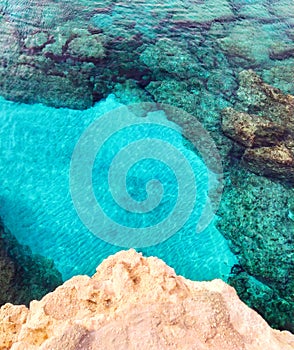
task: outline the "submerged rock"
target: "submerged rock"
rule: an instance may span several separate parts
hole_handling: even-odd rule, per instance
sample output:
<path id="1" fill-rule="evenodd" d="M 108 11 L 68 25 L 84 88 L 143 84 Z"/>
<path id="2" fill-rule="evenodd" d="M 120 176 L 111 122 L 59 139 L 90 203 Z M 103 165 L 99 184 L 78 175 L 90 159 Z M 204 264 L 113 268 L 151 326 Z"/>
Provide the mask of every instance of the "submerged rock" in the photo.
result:
<path id="1" fill-rule="evenodd" d="M 39 255 L 33 255 L 28 247 L 20 245 L 10 232 L 4 228 L 2 222 L 0 222 L 0 287 L 1 291 L 0 296 L 0 306 L 8 302 L 18 304 L 29 304 L 32 299 L 40 299 L 47 293 L 54 289 L 62 283 L 62 278 L 60 273 L 54 266 L 54 262 Z"/>
<path id="2" fill-rule="evenodd" d="M 47 42 L 48 44 L 50 40 L 50 38 L 49 34 L 43 31 L 38 31 L 38 32 L 31 34 L 27 36 L 24 42 L 25 48 L 29 49 L 34 50 L 40 49 L 46 46 Z"/>
<path id="3" fill-rule="evenodd" d="M 193 282 L 175 274 L 174 270 L 166 265 L 160 260 L 154 257 L 144 258 L 133 250 L 120 252 L 108 258 L 98 267 L 95 275 L 91 279 L 87 276 L 76 276 L 38 302 L 31 302 L 30 309 L 7 304 L 0 309 L 0 349 L 69 349 L 131 349 L 135 348 L 152 349 L 183 349 L 238 350 L 242 349 L 259 350 L 269 349 L 276 350 L 291 350 L 294 345 L 294 336 L 287 332 L 281 332 L 271 329 L 259 315 L 241 302 L 233 288 L 219 280 L 208 282 Z"/>
<path id="4" fill-rule="evenodd" d="M 233 64 L 246 68 L 257 66 L 268 61 L 269 58 L 268 53 L 268 47 L 273 44 L 273 41 L 270 34 L 268 33 L 259 25 L 250 20 L 244 20 L 242 21 L 238 21 L 234 24 L 226 37 L 217 39 L 221 49 Z"/>
<path id="5" fill-rule="evenodd" d="M 268 118 L 255 115 L 251 115 L 247 113 L 239 112 L 230 107 L 222 110 L 222 124 L 223 132 L 229 137 L 245 147 L 258 147 L 275 145 L 287 139 L 288 133 L 287 129 L 284 126 L 271 122 Z"/>
<path id="6" fill-rule="evenodd" d="M 282 62 L 280 64 L 269 69 L 266 69 L 262 71 L 262 77 L 264 81 L 278 88 L 288 94 L 294 94 L 294 86 L 293 82 L 294 70 L 294 61 L 292 58 L 291 60 L 287 60 Z M 293 39 L 294 41 L 294 36 Z"/>
<path id="7" fill-rule="evenodd" d="M 293 290 L 294 286 L 294 271 L 292 262 L 294 258 L 293 243 L 294 224 L 291 218 L 294 178 L 294 97 L 283 93 L 282 91 L 267 84 L 253 71 L 243 71 L 239 74 L 240 84 L 237 93 L 239 100 L 232 108 L 227 108 L 222 111 L 222 128 L 225 135 L 236 142 L 239 147 L 237 158 L 232 147 L 231 166 L 223 196 L 219 213 L 222 219 L 218 224 L 220 230 L 232 243 L 232 249 L 239 257 L 242 273 L 236 273 L 229 281 L 235 286 L 240 296 L 248 305 L 253 307 L 265 317 L 270 324 L 276 327 L 294 330 L 293 320 L 294 308 Z M 244 167 L 238 169 L 237 164 Z"/>
<path id="8" fill-rule="evenodd" d="M 159 39 L 155 45 L 150 45 L 144 50 L 140 56 L 140 60 L 152 71 L 154 76 L 158 79 L 161 77 L 166 79 L 166 75 L 168 74 L 179 79 L 188 79 L 194 77 L 198 77 L 204 74 L 205 72 L 201 66 L 197 63 L 197 57 L 190 54 L 181 47 L 178 42 L 166 38 L 164 39 Z"/>
<path id="9" fill-rule="evenodd" d="M 99 60 L 104 57 L 105 52 L 100 35 L 92 35 L 88 34 L 83 36 L 73 38 L 72 40 L 67 43 L 67 51 L 69 55 L 78 58 L 76 59 L 91 61 L 95 61 Z"/>
<path id="10" fill-rule="evenodd" d="M 224 133 L 233 140 L 245 147 L 244 153 L 242 157 L 242 164 L 251 171 L 257 174 L 267 176 L 274 179 L 281 180 L 291 185 L 294 185 L 294 146 L 293 142 L 294 130 L 294 96 L 284 94 L 278 89 L 264 83 L 257 74 L 251 71 L 244 71 L 240 73 L 240 86 L 237 92 L 240 101 L 235 106 L 235 108 L 246 110 L 247 113 L 240 112 L 232 108 L 227 108 L 222 111 L 222 128 Z"/>
<path id="11" fill-rule="evenodd" d="M 285 94 L 280 90 L 268 84 L 264 83 L 260 76 L 259 76 L 252 70 L 245 70 L 239 73 L 239 88 L 237 92 L 239 100 L 235 107 L 237 109 L 242 109 L 249 113 L 253 113 L 265 116 L 273 122 L 286 126 L 293 135 L 294 133 L 294 96 L 289 94 Z"/>
<path id="12" fill-rule="evenodd" d="M 294 333 L 294 328 L 293 316 L 294 314 L 294 304 L 291 300 L 283 298 L 278 291 L 264 283 L 261 282 L 249 274 L 245 271 L 235 271 L 237 272 L 232 274 L 228 281 L 229 284 L 235 288 L 241 300 L 245 302 L 250 307 L 257 311 L 273 327 L 286 329 Z"/>
<path id="13" fill-rule="evenodd" d="M 293 207 L 294 190 L 286 188 L 279 183 L 237 167 L 232 167 L 226 183 L 218 213 L 219 217 L 218 226 L 221 232 L 230 242 L 232 251 L 237 255 L 240 265 L 239 272 L 235 268 L 229 281 L 236 289 L 241 299 L 256 310 L 273 326 L 282 329 L 289 329 L 294 332 L 293 316 L 294 312 L 294 270 L 293 263 L 294 255 L 293 242 L 294 222 L 289 215 Z M 248 149 L 253 151 L 256 149 Z"/>
<path id="14" fill-rule="evenodd" d="M 176 11 L 172 18 L 175 22 L 194 23 L 203 24 L 215 21 L 219 22 L 223 20 L 223 21 L 234 20 L 234 14 L 230 5 L 229 1 L 225 0 L 219 0 L 215 1 L 211 0 L 206 0 L 208 1 L 202 2 L 203 1 L 190 2 L 188 7 L 183 1 L 183 5 L 181 11 Z M 175 8 L 177 8 L 179 4 L 175 3 Z"/>
<path id="15" fill-rule="evenodd" d="M 289 148 L 284 144 L 279 144 L 272 147 L 263 147 L 252 149 L 246 149 L 246 150 L 243 156 L 242 161 L 248 169 L 255 173 L 281 180 L 292 185 L 294 182 L 294 149 Z"/>

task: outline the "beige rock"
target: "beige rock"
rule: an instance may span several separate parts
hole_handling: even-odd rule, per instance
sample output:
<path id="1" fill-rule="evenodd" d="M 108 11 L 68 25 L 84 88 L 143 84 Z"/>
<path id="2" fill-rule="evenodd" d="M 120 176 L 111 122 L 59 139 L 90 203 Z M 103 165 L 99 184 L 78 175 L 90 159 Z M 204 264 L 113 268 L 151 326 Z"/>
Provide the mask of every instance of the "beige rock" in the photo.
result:
<path id="1" fill-rule="evenodd" d="M 209 282 L 193 282 L 175 274 L 174 270 L 155 257 L 146 258 L 132 250 L 120 252 L 108 258 L 98 267 L 95 275 L 91 278 L 84 276 L 77 276 L 66 282 L 41 300 L 32 302 L 29 310 L 21 306 L 6 305 L 1 308 L 0 317 L 0 340 L 5 339 L 6 343 L 2 341 L 0 349 L 25 350 L 30 349 L 35 350 L 84 349 L 95 350 L 104 349 L 147 349 L 229 350 L 287 350 L 294 349 L 294 336 L 287 332 L 274 330 L 254 311 L 249 308 L 239 300 L 234 289 L 219 279 Z"/>
<path id="2" fill-rule="evenodd" d="M 26 321 L 28 310 L 24 305 L 19 306 L 15 306 L 9 303 L 8 303 L 1 307 L 0 312 L 0 349 L 10 349 L 13 343 L 17 341 L 18 334 L 22 326 Z"/>
<path id="3" fill-rule="evenodd" d="M 294 132 L 294 96 L 289 94 L 285 94 L 280 90 L 263 82 L 263 80 L 252 70 L 240 72 L 239 77 L 240 84 L 237 94 L 240 102 L 234 106 L 238 109 L 246 110 L 243 113 L 232 108 L 227 108 L 222 111 L 222 127 L 224 134 L 232 139 L 246 148 L 242 158 L 242 164 L 254 173 L 283 181 L 291 185 L 294 183 L 294 144 L 293 140 Z M 254 110 L 254 114 L 249 113 Z"/>
<path id="4" fill-rule="evenodd" d="M 231 138 L 245 147 L 258 147 L 275 145 L 287 138 L 287 129 L 281 125 L 271 122 L 268 118 L 237 111 L 230 107 L 222 110 L 222 128 L 224 133 Z"/>
<path id="5" fill-rule="evenodd" d="M 250 170 L 257 174 L 273 177 L 282 180 L 293 183 L 294 179 L 294 152 L 283 144 L 272 147 L 262 147 L 254 149 L 247 149 L 244 154 L 242 161 L 246 163 L 246 167 Z"/>
<path id="6" fill-rule="evenodd" d="M 240 101 L 240 105 L 235 107 L 240 108 L 250 113 L 253 109 L 257 115 L 261 113 L 273 122 L 285 126 L 294 136 L 294 96 L 289 94 L 285 94 L 280 90 L 268 84 L 264 83 L 262 79 L 252 70 L 245 70 L 239 73 L 239 81 L 240 85 L 237 94 Z"/>

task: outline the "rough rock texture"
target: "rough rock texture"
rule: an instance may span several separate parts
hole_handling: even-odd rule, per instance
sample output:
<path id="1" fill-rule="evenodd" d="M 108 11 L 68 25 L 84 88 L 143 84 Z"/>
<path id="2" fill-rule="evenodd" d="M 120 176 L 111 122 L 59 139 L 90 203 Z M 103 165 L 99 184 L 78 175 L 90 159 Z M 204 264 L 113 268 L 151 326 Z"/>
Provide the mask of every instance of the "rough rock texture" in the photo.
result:
<path id="1" fill-rule="evenodd" d="M 294 144 L 293 140 L 294 132 L 294 96 L 284 94 L 278 89 L 264 83 L 260 77 L 251 70 L 247 71 L 242 71 L 239 76 L 240 80 L 240 86 L 237 92 L 240 101 L 234 107 L 239 110 L 244 109 L 246 113 L 238 111 L 232 108 L 227 108 L 222 111 L 222 128 L 224 133 L 238 143 L 245 147 L 245 149 L 242 159 L 243 164 L 251 171 L 257 174 L 267 176 L 271 178 L 281 180 L 291 185 L 294 185 Z"/>
<path id="2" fill-rule="evenodd" d="M 243 157 L 243 161 L 248 168 L 256 174 L 260 174 L 274 178 L 282 180 L 292 186 L 294 185 L 294 146 L 293 141 L 290 146 L 283 144 L 279 144 L 272 147 L 261 147 L 257 149 L 250 149 L 246 150 Z"/>
<path id="3" fill-rule="evenodd" d="M 57 26 L 49 32 L 39 27 L 30 33 L 23 33 L 16 23 L 10 22 L 6 16 L 0 18 L 0 94 L 7 99 L 29 103 L 44 103 L 56 107 L 69 107 L 80 109 L 90 107 L 93 103 L 93 92 L 94 84 L 91 78 L 94 67 L 94 62 L 101 61 L 104 54 L 101 38 L 97 35 L 92 35 L 87 30 L 81 31 L 75 29 L 69 30 L 67 25 L 63 27 Z M 90 45 L 88 52 L 81 44 L 81 40 Z M 88 58 L 83 56 L 89 54 Z"/>
<path id="4" fill-rule="evenodd" d="M 32 301 L 29 310 L 22 306 L 4 305 L 0 311 L 0 350 L 32 349 L 104 349 L 203 349 L 216 349 L 255 350 L 274 349 L 289 350 L 294 348 L 294 336 L 287 332 L 282 332 L 271 329 L 257 313 L 246 306 L 239 300 L 234 289 L 220 280 L 209 282 L 193 282 L 175 274 L 174 270 L 155 257 L 144 258 L 133 250 L 120 252 L 108 258 L 98 267 L 95 275 L 91 278 L 84 276 L 76 276 L 39 301 Z"/>
<path id="5" fill-rule="evenodd" d="M 127 20 L 123 23 L 121 13 L 116 29 L 111 24 L 103 29 L 103 21 L 98 21 L 98 25 L 93 21 L 89 21 L 94 14 L 107 9 L 111 2 L 67 1 L 58 1 L 46 0 L 40 5 L 34 0 L 30 0 L 14 4 L 6 3 L 0 4 L 0 94 L 10 100 L 28 103 L 41 103 L 55 107 L 66 107 L 76 109 L 83 109 L 91 107 L 93 103 L 108 94 L 113 84 L 117 83 L 118 76 L 121 84 L 128 78 L 137 78 L 139 81 L 144 73 L 140 69 L 138 62 L 136 48 L 142 45 L 138 31 L 130 28 L 130 24 Z"/>
<path id="6" fill-rule="evenodd" d="M 218 228 L 231 244 L 232 251 L 237 255 L 240 266 L 233 270 L 234 274 L 229 281 L 236 289 L 241 299 L 256 310 L 274 327 L 294 331 L 294 297 L 293 293 L 294 287 L 294 249 L 293 245 L 294 239 L 294 222 L 291 216 L 293 205 L 294 191 L 264 177 L 258 176 L 235 165 L 226 180 L 226 184 L 218 214 L 220 218 L 218 222 Z"/>
<path id="7" fill-rule="evenodd" d="M 291 264 L 294 258 L 293 241 L 294 223 L 291 219 L 294 177 L 293 127 L 294 119 L 294 96 L 283 94 L 283 92 L 263 82 L 261 78 L 252 70 L 240 72 L 239 77 L 238 99 L 233 108 L 227 108 L 222 111 L 222 127 L 224 134 L 236 142 L 230 153 L 231 157 L 230 172 L 226 179 L 226 183 L 219 212 L 221 219 L 218 224 L 219 229 L 231 243 L 231 248 L 239 258 L 240 266 L 235 269 L 229 281 L 236 289 L 241 299 L 260 313 L 272 326 L 293 331 L 294 305 L 293 293 L 294 283 L 294 270 Z M 279 180 L 282 184 L 278 182 L 271 180 Z M 255 174 L 268 177 L 256 176 Z"/>
<path id="8" fill-rule="evenodd" d="M 3 225 L 0 221 L 0 306 L 8 302 L 18 304 L 24 304 L 28 305 L 31 300 L 36 299 L 40 299 L 47 293 L 53 290 L 62 283 L 61 273 L 54 267 L 53 261 L 38 255 L 33 255 L 28 247 L 20 245 L 8 230 L 4 229 Z"/>
<path id="9" fill-rule="evenodd" d="M 273 146 L 286 140 L 288 136 L 288 131 L 285 126 L 279 125 L 269 120 L 268 118 L 241 112 L 238 112 L 232 108 L 227 108 L 222 111 L 222 124 L 223 132 L 229 137 L 243 146 L 247 148 L 269 146 Z"/>
<path id="10" fill-rule="evenodd" d="M 197 57 L 192 56 L 186 51 L 181 48 L 177 42 L 170 39 L 163 38 L 165 39 L 159 39 L 155 45 L 150 45 L 144 50 L 140 56 L 140 60 L 151 70 L 158 80 L 161 78 L 166 79 L 166 74 L 170 74 L 175 77 L 181 79 L 188 79 L 194 77 L 198 77 L 204 74 L 204 70 L 198 63 Z"/>
<path id="11" fill-rule="evenodd" d="M 236 106 L 236 108 L 241 109 L 249 113 L 253 113 L 261 114 L 261 113 L 277 124 L 286 124 L 293 135 L 294 131 L 294 96 L 287 94 L 285 94 L 280 90 L 268 84 L 264 83 L 262 79 L 252 70 L 245 70 L 239 73 L 239 88 L 237 92 L 239 102 Z"/>
<path id="12" fill-rule="evenodd" d="M 294 86 L 293 82 L 294 70 L 294 60 L 292 59 L 293 60 L 288 60 L 284 61 L 280 64 L 273 67 L 269 69 L 266 69 L 261 72 L 262 73 L 262 77 L 264 81 L 271 84 L 280 89 L 286 93 L 294 95 Z M 293 41 L 294 39 L 294 35 L 292 39 Z M 294 29 L 293 32 L 294 34 Z"/>

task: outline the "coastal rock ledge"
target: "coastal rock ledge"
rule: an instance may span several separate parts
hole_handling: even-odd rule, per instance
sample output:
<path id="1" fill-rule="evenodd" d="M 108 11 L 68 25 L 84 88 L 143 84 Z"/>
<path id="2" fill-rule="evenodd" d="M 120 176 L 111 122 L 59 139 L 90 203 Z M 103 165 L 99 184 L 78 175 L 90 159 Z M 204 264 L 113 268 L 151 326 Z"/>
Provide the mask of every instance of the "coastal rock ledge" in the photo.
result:
<path id="1" fill-rule="evenodd" d="M 24 306 L 15 306 L 7 303 L 0 309 L 0 349 L 24 350 L 99 349 L 145 349 L 224 350 L 235 350 L 250 349 L 271 350 L 278 349 L 283 350 L 294 349 L 294 335 L 286 331 L 273 330 L 257 313 L 240 301 L 234 289 L 219 279 L 209 282 L 194 282 L 179 276 L 160 259 L 153 257 L 146 258 L 132 250 L 119 252 L 103 261 L 92 278 L 85 276 L 77 276 L 64 283 L 53 292 L 48 294 L 40 301 L 31 301 L 29 310 Z"/>

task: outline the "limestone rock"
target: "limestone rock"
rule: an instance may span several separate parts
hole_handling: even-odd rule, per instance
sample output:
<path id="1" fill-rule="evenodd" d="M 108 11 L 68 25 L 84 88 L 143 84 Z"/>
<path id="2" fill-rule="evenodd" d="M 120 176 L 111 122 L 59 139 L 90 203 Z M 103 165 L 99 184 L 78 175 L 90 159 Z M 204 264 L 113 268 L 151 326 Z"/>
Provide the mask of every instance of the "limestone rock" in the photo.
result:
<path id="1" fill-rule="evenodd" d="M 255 24 L 250 20 L 245 20 L 237 23 L 234 25 L 227 36 L 223 38 L 217 39 L 221 49 L 233 63 L 240 65 L 242 67 L 247 68 L 261 64 L 269 60 L 268 51 L 268 47 L 274 43 L 271 37 L 262 27 Z"/>
<path id="2" fill-rule="evenodd" d="M 294 128 L 294 96 L 287 94 L 283 94 L 282 91 L 263 82 L 261 78 L 251 70 L 248 71 L 242 71 L 239 76 L 240 80 L 240 86 L 237 92 L 240 101 L 234 107 L 238 109 L 243 109 L 248 113 L 240 112 L 232 108 L 227 108 L 222 111 L 222 127 L 224 134 L 245 147 L 245 151 L 242 157 L 242 164 L 254 173 L 283 181 L 291 185 L 294 185 L 294 148 L 293 144 Z"/>
<path id="3" fill-rule="evenodd" d="M 270 50 L 269 56 L 271 59 L 278 60 L 284 60 L 291 57 L 294 57 L 294 45 L 288 44 L 279 43 L 278 45 L 277 43 L 271 47 Z"/>
<path id="4" fill-rule="evenodd" d="M 26 48 L 31 49 L 39 49 L 45 46 L 48 41 L 49 41 L 49 37 L 48 33 L 42 32 L 37 32 L 33 34 L 27 36 L 24 43 Z"/>
<path id="5" fill-rule="evenodd" d="M 294 336 L 285 331 L 281 332 L 271 329 L 257 313 L 246 306 L 239 300 L 234 289 L 220 280 L 208 282 L 193 282 L 175 274 L 174 270 L 166 265 L 160 260 L 154 257 L 144 258 L 133 250 L 120 252 L 101 263 L 93 277 L 79 276 L 73 278 L 38 302 L 32 302 L 29 310 L 21 309 L 8 305 L 2 307 L 0 315 L 0 349 L 22 350 L 27 349 L 57 350 L 82 348 L 91 350 L 108 349 L 185 349 L 260 350 L 268 349 L 277 350 L 289 350 L 294 348 Z M 7 319 L 11 313 L 15 315 L 9 319 L 11 325 L 7 326 Z"/>
<path id="6" fill-rule="evenodd" d="M 85 109 L 91 107 L 93 103 L 93 95 L 92 97 L 93 87 L 88 76 L 81 74 L 77 75 L 74 70 L 59 75 L 51 74 L 47 74 L 43 67 L 37 68 L 28 64 L 16 64 L 10 66 L 9 69 L 0 70 L 0 92 L 3 97 L 9 100 L 16 101 L 20 101 L 26 103 L 43 103 L 57 108 L 64 107 L 75 109 Z"/>
<path id="7" fill-rule="evenodd" d="M 199 76 L 203 73 L 203 69 L 198 65 L 197 58 L 193 56 L 186 51 L 181 48 L 176 42 L 170 39 L 159 39 L 155 45 L 150 45 L 144 50 L 140 56 L 140 60 L 150 69 L 154 72 L 155 76 L 161 75 L 166 78 L 166 73 L 170 74 L 175 77 L 183 79 L 187 79 L 192 77 Z"/>
<path id="8" fill-rule="evenodd" d="M 232 108 L 228 107 L 222 111 L 222 127 L 225 134 L 245 147 L 256 147 L 276 145 L 278 143 L 286 139 L 288 133 L 284 126 L 271 122 L 268 118 L 240 112 L 238 112 Z"/>
<path id="9" fill-rule="evenodd" d="M 199 99 L 197 95 L 190 92 L 188 84 L 186 81 L 180 81 L 173 79 L 168 80 L 158 81 L 152 81 L 145 89 L 154 97 L 155 101 L 160 103 L 164 103 L 177 106 L 178 108 L 182 108 L 186 110 L 186 111 L 190 113 L 195 111 L 196 107 L 199 102 Z"/>
<path id="10" fill-rule="evenodd" d="M 294 86 L 293 82 L 294 70 L 294 60 L 289 61 L 289 60 L 284 63 L 281 63 L 280 65 L 272 67 L 273 68 L 263 70 L 262 75 L 263 80 L 269 84 L 274 86 L 278 88 L 286 93 L 294 95 Z M 294 37 L 293 35 L 293 39 L 294 41 Z M 294 29 L 293 32 L 294 34 Z"/>
<path id="11" fill-rule="evenodd" d="M 241 6 L 240 5 L 236 7 L 238 11 L 238 16 L 241 16 L 247 19 L 247 18 L 254 19 L 261 22 L 273 20 L 272 15 L 270 14 L 266 5 L 262 3 L 257 2 L 255 3 L 249 3 L 243 2 Z"/>
<path id="12" fill-rule="evenodd" d="M 22 326 L 26 321 L 28 313 L 28 309 L 23 305 L 17 305 L 17 306 L 7 303 L 0 310 L 0 317 L 1 321 L 0 322 L 1 328 L 0 333 L 1 331 L 0 348 L 3 349 L 10 349 L 13 343 L 17 341 L 18 334 Z"/>
<path id="13" fill-rule="evenodd" d="M 262 147 L 254 149 L 247 149 L 245 152 L 242 160 L 250 170 L 257 174 L 277 178 L 293 184 L 294 182 L 294 152 L 292 151 L 283 144 L 270 147 Z"/>
<path id="14" fill-rule="evenodd" d="M 239 73 L 239 79 L 240 85 L 237 94 L 239 99 L 239 103 L 236 107 L 244 110 L 251 114 L 251 113 L 260 114 L 260 113 L 270 119 L 270 120 L 279 124 L 286 125 L 289 131 L 294 134 L 294 96 L 287 94 L 285 94 L 280 90 L 268 84 L 264 83 L 262 79 L 252 70 L 245 70 Z"/>

